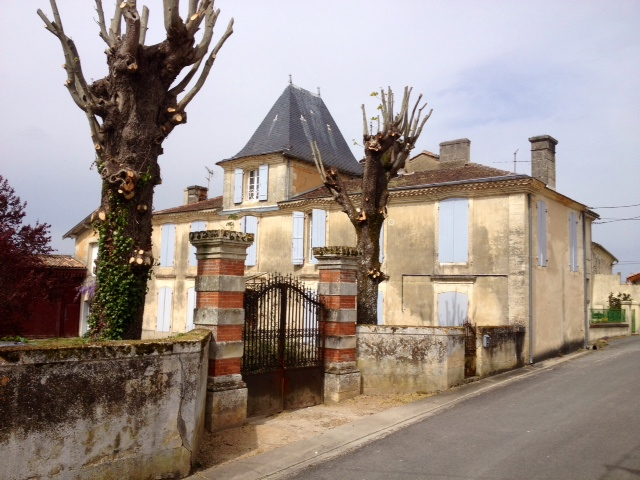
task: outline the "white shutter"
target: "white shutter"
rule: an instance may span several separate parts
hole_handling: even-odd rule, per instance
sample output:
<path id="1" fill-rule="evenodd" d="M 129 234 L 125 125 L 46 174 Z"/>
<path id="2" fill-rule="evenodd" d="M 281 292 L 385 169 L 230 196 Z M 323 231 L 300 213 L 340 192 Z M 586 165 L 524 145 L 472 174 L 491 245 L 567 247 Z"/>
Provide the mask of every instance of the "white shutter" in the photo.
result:
<path id="1" fill-rule="evenodd" d="M 292 245 L 292 261 L 293 265 L 302 265 L 304 262 L 304 236 L 305 218 L 303 212 L 293 211 L 293 222 Z"/>
<path id="2" fill-rule="evenodd" d="M 439 263 L 459 263 L 468 262 L 468 256 L 469 244 L 468 219 L 469 201 L 465 198 L 452 198 L 440 202 L 439 209 Z"/>
<path id="3" fill-rule="evenodd" d="M 322 247 L 326 246 L 326 211 L 317 209 L 312 209 L 312 223 L 311 244 L 311 248 L 318 247 Z M 317 264 L 318 260 L 311 254 L 311 263 Z"/>
<path id="4" fill-rule="evenodd" d="M 378 291 L 377 304 L 377 325 L 384 325 L 384 292 L 380 290 Z"/>
<path id="5" fill-rule="evenodd" d="M 192 287 L 187 290 L 187 312 L 186 331 L 193 330 L 195 328 L 194 321 L 194 311 L 196 304 L 196 296 L 194 287 Z"/>
<path id="6" fill-rule="evenodd" d="M 266 201 L 268 198 L 268 185 L 269 165 L 265 164 L 259 167 L 259 171 L 258 198 L 261 201 Z"/>
<path id="7" fill-rule="evenodd" d="M 235 169 L 234 180 L 234 203 L 241 203 L 243 200 L 243 181 L 244 171 L 241 169 Z"/>
<path id="8" fill-rule="evenodd" d="M 464 293 L 451 291 L 438 294 L 438 326 L 462 326 L 468 317 L 468 295 Z"/>
<path id="9" fill-rule="evenodd" d="M 258 218 L 253 216 L 247 216 L 243 217 L 241 222 L 243 233 L 250 233 L 254 234 L 254 241 L 252 245 L 247 249 L 247 256 L 245 262 L 245 266 L 255 266 L 257 263 L 257 254 L 258 232 Z"/>
<path id="10" fill-rule="evenodd" d="M 176 234 L 176 224 L 163 224 L 161 232 L 161 242 L 160 265 L 162 267 L 170 267 L 174 265 Z"/>
<path id="11" fill-rule="evenodd" d="M 575 212 L 571 212 L 569 216 L 570 245 L 570 269 L 573 273 L 578 271 L 578 218 Z"/>
<path id="12" fill-rule="evenodd" d="M 383 223 L 380 229 L 379 242 L 379 260 L 381 264 L 384 262 L 385 255 L 384 254 L 384 230 L 386 222 L 383 222 Z"/>
<path id="13" fill-rule="evenodd" d="M 161 287 L 158 292 L 158 306 L 157 331 L 162 332 L 170 332 L 171 326 L 172 304 L 172 289 L 168 287 Z"/>
<path id="14" fill-rule="evenodd" d="M 191 223 L 190 231 L 193 232 L 204 231 L 206 228 L 206 223 L 203 221 L 196 221 Z M 196 247 L 191 244 L 190 247 L 189 266 L 197 266 L 196 251 Z"/>
<path id="15" fill-rule="evenodd" d="M 537 225 L 538 229 L 537 233 L 538 253 L 538 266 L 547 266 L 547 212 L 546 203 L 540 199 L 537 203 Z"/>

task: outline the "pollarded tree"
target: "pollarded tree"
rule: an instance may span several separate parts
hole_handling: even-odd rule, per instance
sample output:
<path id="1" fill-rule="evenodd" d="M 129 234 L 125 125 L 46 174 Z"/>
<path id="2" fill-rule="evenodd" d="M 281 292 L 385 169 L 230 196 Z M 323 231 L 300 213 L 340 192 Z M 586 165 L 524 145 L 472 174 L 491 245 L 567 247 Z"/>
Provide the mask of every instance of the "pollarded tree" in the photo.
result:
<path id="1" fill-rule="evenodd" d="M 380 232 L 386 216 L 389 197 L 388 185 L 390 180 L 395 177 L 403 167 L 432 112 L 422 118 L 422 111 L 426 105 L 420 106 L 421 94 L 411 109 L 410 102 L 411 89 L 406 86 L 399 114 L 394 114 L 394 95 L 391 89 L 380 91 L 380 114 L 373 119 L 377 124 L 377 132 L 370 131 L 369 122 L 364 104 L 362 108 L 364 124 L 363 138 L 365 158 L 360 193 L 354 197 L 355 204 L 351 197 L 355 192 L 348 192 L 336 168 L 325 170 L 318 147 L 313 144 L 314 158 L 324 184 L 349 218 L 356 231 L 357 247 L 361 253 L 357 277 L 358 286 L 357 299 L 357 323 L 362 324 L 375 324 L 377 320 L 378 285 L 388 277 L 380 270 Z"/>
<path id="2" fill-rule="evenodd" d="M 108 75 L 90 84 L 84 78 L 76 45 L 65 33 L 55 0 L 50 0 L 53 17 L 53 22 L 39 9 L 38 13 L 48 30 L 59 39 L 65 57 L 66 85 L 75 104 L 86 114 L 96 154 L 95 162 L 102 179 L 102 199 L 93 224 L 99 235 L 99 249 L 96 273 L 96 290 L 89 323 L 93 337 L 135 339 L 141 336 L 144 301 L 149 276 L 154 262 L 151 250 L 151 218 L 154 187 L 161 182 L 158 160 L 164 140 L 176 126 L 186 122 L 186 107 L 203 86 L 219 51 L 232 32 L 233 18 L 225 32 L 211 50 L 214 27 L 219 15 L 212 0 L 189 0 L 186 21 L 179 16 L 179 0 L 163 0 L 163 10 L 166 39 L 156 45 L 145 45 L 149 9 L 144 6 L 140 15 L 135 0 L 116 1 L 114 17 L 107 25 L 101 0 L 95 0 L 101 39 L 107 44 L 106 55 Z M 203 33 L 196 38 L 196 33 L 203 27 Z M 183 77 L 177 78 L 189 66 Z"/>

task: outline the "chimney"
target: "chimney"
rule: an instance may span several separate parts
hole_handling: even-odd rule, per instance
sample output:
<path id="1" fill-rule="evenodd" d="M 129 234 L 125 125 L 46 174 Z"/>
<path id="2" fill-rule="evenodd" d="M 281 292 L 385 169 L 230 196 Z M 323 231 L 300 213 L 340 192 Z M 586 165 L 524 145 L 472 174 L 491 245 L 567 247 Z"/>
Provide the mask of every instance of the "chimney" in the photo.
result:
<path id="1" fill-rule="evenodd" d="M 196 203 L 202 201 L 207 200 L 208 196 L 208 188 L 200 186 L 194 185 L 195 186 L 190 186 L 185 189 L 184 202 L 185 205 Z"/>
<path id="2" fill-rule="evenodd" d="M 543 135 L 530 138 L 531 146 L 531 169 L 533 177 L 543 182 L 551 189 L 556 190 L 556 172 L 555 149 L 558 141 L 549 135 Z"/>
<path id="3" fill-rule="evenodd" d="M 463 139 L 453 140 L 440 143 L 440 149 L 439 160 L 441 164 L 451 162 L 456 162 L 456 164 L 466 164 L 470 162 L 470 140 L 465 138 Z"/>

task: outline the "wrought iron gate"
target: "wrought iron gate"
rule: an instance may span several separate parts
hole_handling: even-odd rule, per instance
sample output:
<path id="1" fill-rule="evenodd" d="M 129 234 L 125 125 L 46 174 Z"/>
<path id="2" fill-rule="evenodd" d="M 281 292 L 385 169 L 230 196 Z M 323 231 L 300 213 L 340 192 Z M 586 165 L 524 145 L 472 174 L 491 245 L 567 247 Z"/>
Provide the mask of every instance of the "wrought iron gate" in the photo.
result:
<path id="1" fill-rule="evenodd" d="M 324 347 L 322 330 L 324 310 L 315 292 L 307 289 L 297 280 L 290 276 L 274 275 L 258 284 L 248 285 L 245 295 L 244 351 L 242 373 L 248 389 L 248 416 L 273 413 L 287 409 L 304 407 L 321 403 L 324 377 L 323 359 Z"/>

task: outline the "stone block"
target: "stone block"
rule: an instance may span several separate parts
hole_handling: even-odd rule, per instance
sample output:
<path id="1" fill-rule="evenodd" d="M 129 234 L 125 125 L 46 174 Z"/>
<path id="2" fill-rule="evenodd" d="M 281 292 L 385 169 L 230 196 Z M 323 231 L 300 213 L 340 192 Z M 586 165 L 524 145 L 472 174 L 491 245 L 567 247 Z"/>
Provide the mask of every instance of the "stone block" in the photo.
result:
<path id="1" fill-rule="evenodd" d="M 248 392 L 244 382 L 233 385 L 221 385 L 215 386 L 209 385 L 207 393 L 207 397 L 205 411 L 205 426 L 208 431 L 213 432 L 241 425 L 245 423 L 247 418 L 247 404 Z"/>
<path id="2" fill-rule="evenodd" d="M 360 384 L 361 376 L 358 370 L 353 369 L 337 373 L 325 372 L 324 387 L 324 404 L 334 404 L 360 395 Z"/>

